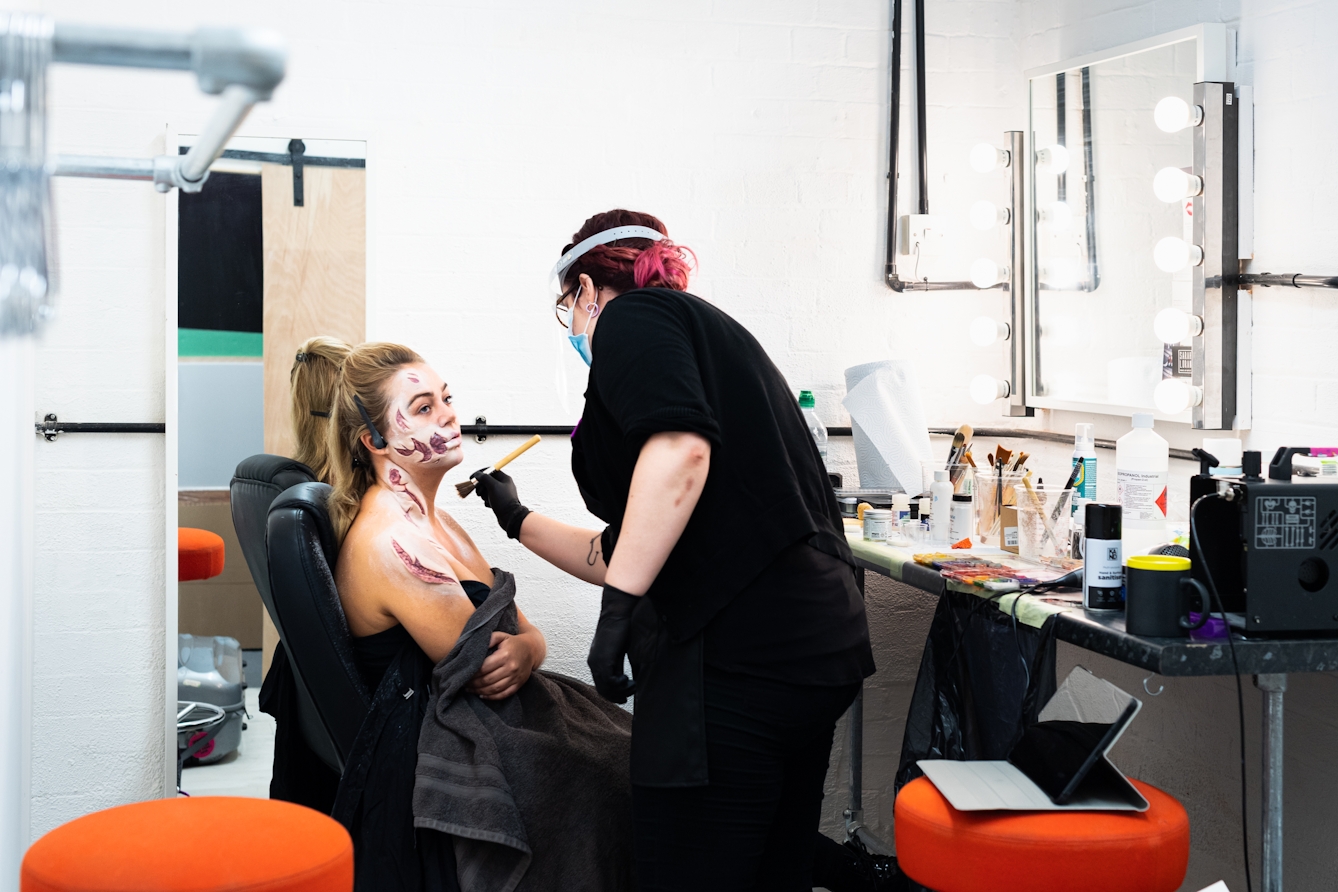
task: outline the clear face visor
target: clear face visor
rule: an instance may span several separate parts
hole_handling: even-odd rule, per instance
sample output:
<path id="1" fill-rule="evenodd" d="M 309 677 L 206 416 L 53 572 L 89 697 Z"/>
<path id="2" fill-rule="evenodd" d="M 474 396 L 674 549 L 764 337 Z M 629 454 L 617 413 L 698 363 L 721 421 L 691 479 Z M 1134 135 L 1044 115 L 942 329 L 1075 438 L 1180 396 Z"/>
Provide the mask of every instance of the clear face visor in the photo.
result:
<path id="1" fill-rule="evenodd" d="M 555 265 L 550 273 L 549 282 L 549 289 L 559 321 L 565 328 L 570 329 L 571 323 L 571 306 L 560 303 L 564 296 L 563 281 L 569 268 L 582 256 L 595 246 L 627 238 L 642 238 L 657 241 L 667 237 L 656 229 L 638 225 L 630 225 L 612 228 L 595 234 L 585 239 L 566 252 Z"/>

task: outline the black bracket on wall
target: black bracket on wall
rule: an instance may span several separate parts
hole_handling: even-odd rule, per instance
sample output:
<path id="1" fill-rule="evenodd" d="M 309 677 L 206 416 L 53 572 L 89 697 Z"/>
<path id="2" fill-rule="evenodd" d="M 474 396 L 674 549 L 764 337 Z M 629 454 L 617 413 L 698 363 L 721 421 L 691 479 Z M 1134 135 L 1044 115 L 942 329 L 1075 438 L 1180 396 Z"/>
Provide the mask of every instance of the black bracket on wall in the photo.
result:
<path id="1" fill-rule="evenodd" d="M 303 173 L 305 146 L 304 142 L 298 138 L 289 141 L 288 145 L 293 171 L 293 202 L 295 207 L 304 207 L 304 190 Z"/>

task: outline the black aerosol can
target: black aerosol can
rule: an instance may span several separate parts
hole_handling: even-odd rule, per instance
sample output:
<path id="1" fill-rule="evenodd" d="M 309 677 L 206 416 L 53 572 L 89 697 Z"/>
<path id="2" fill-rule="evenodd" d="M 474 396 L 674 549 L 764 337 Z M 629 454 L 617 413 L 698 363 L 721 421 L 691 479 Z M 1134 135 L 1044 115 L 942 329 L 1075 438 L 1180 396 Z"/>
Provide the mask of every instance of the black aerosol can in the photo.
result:
<path id="1" fill-rule="evenodd" d="M 1124 607 L 1123 586 L 1121 505 L 1089 503 L 1085 507 L 1084 572 L 1083 601 L 1085 608 L 1093 610 L 1118 610 Z"/>

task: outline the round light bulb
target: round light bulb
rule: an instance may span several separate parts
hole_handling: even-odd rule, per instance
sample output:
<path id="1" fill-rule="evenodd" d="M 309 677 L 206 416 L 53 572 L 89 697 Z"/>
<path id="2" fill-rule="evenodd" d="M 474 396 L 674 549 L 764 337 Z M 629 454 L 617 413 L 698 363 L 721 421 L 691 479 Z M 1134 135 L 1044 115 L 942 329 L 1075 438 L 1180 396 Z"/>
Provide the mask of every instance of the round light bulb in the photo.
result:
<path id="1" fill-rule="evenodd" d="M 1175 133 L 1191 125 L 1197 125 L 1202 122 L 1203 113 L 1201 108 L 1197 106 L 1192 107 L 1181 98 L 1173 96 L 1163 98 L 1157 103 L 1154 109 L 1154 120 L 1158 128 L 1165 132 Z"/>
<path id="2" fill-rule="evenodd" d="M 1190 407 L 1199 405 L 1202 401 L 1202 388 L 1191 385 L 1179 378 L 1165 378 L 1156 385 L 1153 395 L 1154 404 L 1158 411 L 1165 415 L 1178 415 Z"/>
<path id="3" fill-rule="evenodd" d="M 1066 172 L 1069 164 L 1069 152 L 1065 146 L 1056 144 L 1042 149 L 1037 152 L 1037 165 L 1044 168 L 1050 173 L 1057 176 Z"/>
<path id="4" fill-rule="evenodd" d="M 1197 336 L 1202 333 L 1203 327 L 1202 318 L 1189 314 L 1175 308 L 1168 308 L 1159 312 L 1154 319 L 1154 331 L 1159 340 L 1168 344 L 1178 344 L 1190 337 Z"/>
<path id="5" fill-rule="evenodd" d="M 1153 192 L 1159 200 L 1169 203 L 1176 202 L 1198 194 L 1202 191 L 1202 179 L 1197 176 L 1186 172 L 1178 168 L 1168 167 L 1160 170 L 1155 176 L 1153 182 Z"/>
<path id="6" fill-rule="evenodd" d="M 1040 221 L 1049 225 L 1051 229 L 1057 232 L 1064 232 L 1069 230 L 1073 223 L 1073 213 L 1066 201 L 1056 201 L 1042 207 L 1039 213 Z"/>
<path id="7" fill-rule="evenodd" d="M 999 380 L 987 374 L 982 374 L 974 377 L 970 384 L 970 395 L 973 401 L 981 405 L 986 405 L 1000 398 L 1006 398 L 1011 394 L 1008 382 Z"/>
<path id="8" fill-rule="evenodd" d="M 984 231 L 992 228 L 999 223 L 1004 215 L 994 203 L 987 200 L 981 200 L 974 203 L 970 210 L 969 215 L 972 226 L 976 229 Z"/>
<path id="9" fill-rule="evenodd" d="M 977 288 L 984 289 L 990 288 L 1000 282 L 1007 273 L 1006 267 L 1001 269 L 998 264 L 987 258 L 982 258 L 973 262 L 970 268 L 970 279 Z"/>
<path id="10" fill-rule="evenodd" d="M 1008 339 L 1010 332 L 1009 325 L 987 316 L 981 316 L 974 319 L 969 328 L 969 337 L 973 344 L 982 347 L 988 346 L 1000 339 Z"/>
<path id="11" fill-rule="evenodd" d="M 1158 268 L 1166 272 L 1175 272 L 1191 265 L 1197 265 L 1203 261 L 1203 251 L 1199 246 L 1190 244 L 1177 237 L 1165 237 L 1157 242 L 1153 251 L 1154 261 Z"/>
<path id="12" fill-rule="evenodd" d="M 972 169 L 980 173 L 988 173 L 1000 166 L 1007 166 L 1009 162 L 1008 152 L 988 143 L 979 143 L 970 151 L 969 162 Z"/>

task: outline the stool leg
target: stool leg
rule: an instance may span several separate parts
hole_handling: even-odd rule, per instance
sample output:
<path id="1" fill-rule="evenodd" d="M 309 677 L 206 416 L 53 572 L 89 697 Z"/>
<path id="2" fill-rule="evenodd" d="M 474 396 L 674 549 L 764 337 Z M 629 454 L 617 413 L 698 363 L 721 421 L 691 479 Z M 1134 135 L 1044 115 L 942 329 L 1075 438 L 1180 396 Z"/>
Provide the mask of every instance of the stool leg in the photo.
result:
<path id="1" fill-rule="evenodd" d="M 1264 695 L 1263 728 L 1262 817 L 1262 850 L 1261 883 L 1262 892 L 1283 892 L 1283 711 L 1287 677 L 1284 673 L 1257 674 L 1255 683 Z"/>

